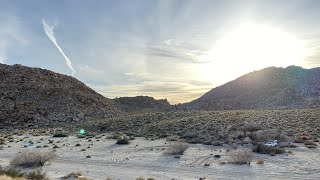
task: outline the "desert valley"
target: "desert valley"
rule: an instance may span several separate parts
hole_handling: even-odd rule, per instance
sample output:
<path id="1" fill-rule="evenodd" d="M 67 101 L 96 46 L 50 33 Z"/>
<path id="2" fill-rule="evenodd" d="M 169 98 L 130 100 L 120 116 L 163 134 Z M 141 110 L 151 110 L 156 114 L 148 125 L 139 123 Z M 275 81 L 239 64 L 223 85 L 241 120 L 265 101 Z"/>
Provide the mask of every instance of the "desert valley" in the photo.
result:
<path id="1" fill-rule="evenodd" d="M 296 66 L 281 68 L 271 67 L 249 73 L 218 87 L 214 88 L 199 98 L 187 103 L 172 105 L 165 99 L 159 100 L 147 96 L 111 98 L 104 97 L 73 77 L 38 68 L 32 68 L 20 65 L 8 65 L 0 64 L 0 152 L 1 178 L 8 179 L 126 179 L 148 180 L 155 179 L 319 179 L 320 175 L 319 145 L 320 135 L 320 68 L 306 69 Z"/>

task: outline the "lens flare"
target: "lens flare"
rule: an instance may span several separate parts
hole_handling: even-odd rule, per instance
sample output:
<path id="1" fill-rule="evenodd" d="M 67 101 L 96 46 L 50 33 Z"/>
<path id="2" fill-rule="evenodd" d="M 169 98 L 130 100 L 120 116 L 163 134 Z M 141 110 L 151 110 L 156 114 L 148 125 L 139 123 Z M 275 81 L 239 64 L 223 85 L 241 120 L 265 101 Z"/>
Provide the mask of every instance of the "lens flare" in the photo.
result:
<path id="1" fill-rule="evenodd" d="M 79 133 L 83 135 L 84 134 L 87 132 L 83 129 L 81 129 L 80 128 Z"/>

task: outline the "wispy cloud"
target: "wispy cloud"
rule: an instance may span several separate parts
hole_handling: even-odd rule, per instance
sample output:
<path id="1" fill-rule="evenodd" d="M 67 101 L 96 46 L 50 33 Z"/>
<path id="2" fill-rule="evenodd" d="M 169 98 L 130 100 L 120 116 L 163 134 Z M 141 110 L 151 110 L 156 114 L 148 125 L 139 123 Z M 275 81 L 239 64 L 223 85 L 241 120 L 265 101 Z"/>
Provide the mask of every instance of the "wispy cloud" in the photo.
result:
<path id="1" fill-rule="evenodd" d="M 63 56 L 66 62 L 66 64 L 71 71 L 71 75 L 73 76 L 76 72 L 72 65 L 72 62 L 70 60 L 65 54 L 62 49 L 57 42 L 57 41 L 54 34 L 54 26 L 50 26 L 45 20 L 44 18 L 42 19 L 43 27 L 45 32 L 48 37 L 56 47 Z"/>
<path id="2" fill-rule="evenodd" d="M 194 45 L 183 42 L 178 42 L 177 40 L 173 39 L 169 39 L 164 41 L 160 44 L 151 44 L 147 45 L 144 52 L 146 55 L 155 56 L 163 58 L 169 58 L 174 60 L 178 62 L 189 63 L 197 63 L 201 64 L 203 63 L 207 63 L 208 61 L 200 57 L 207 52 L 199 47 L 194 46 Z"/>
<path id="3" fill-rule="evenodd" d="M 100 75 L 104 74 L 104 71 L 99 69 L 97 69 L 88 65 L 79 65 L 77 66 L 79 70 L 84 72 L 87 73 L 93 74 L 96 75 Z"/>

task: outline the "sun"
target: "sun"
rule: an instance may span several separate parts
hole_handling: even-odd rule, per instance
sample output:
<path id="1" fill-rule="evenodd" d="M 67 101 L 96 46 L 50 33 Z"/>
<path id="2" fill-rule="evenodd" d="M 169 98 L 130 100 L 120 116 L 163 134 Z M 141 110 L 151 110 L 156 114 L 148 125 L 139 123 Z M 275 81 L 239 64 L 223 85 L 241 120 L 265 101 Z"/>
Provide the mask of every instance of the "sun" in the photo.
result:
<path id="1" fill-rule="evenodd" d="M 290 33 L 267 25 L 251 23 L 244 23 L 233 30 L 223 35 L 222 37 L 215 41 L 211 49 L 207 53 L 206 58 L 210 61 L 210 65 L 206 65 L 201 71 L 203 72 L 203 76 L 217 76 L 220 72 L 220 78 L 223 73 L 225 78 L 220 80 L 225 82 L 227 81 L 254 70 L 258 70 L 269 66 L 284 67 L 291 65 L 301 65 L 306 53 L 305 54 L 304 42 L 298 39 L 297 37 Z"/>

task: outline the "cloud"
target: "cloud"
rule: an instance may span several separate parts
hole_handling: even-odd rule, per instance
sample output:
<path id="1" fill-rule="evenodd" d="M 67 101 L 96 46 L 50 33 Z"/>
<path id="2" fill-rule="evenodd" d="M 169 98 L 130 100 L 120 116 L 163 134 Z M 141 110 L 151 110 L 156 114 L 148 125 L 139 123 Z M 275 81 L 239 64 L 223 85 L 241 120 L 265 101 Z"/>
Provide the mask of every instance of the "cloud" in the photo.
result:
<path id="1" fill-rule="evenodd" d="M 127 76 L 132 77 L 144 76 L 143 75 L 142 73 L 138 73 L 129 72 L 127 73 L 123 73 Z"/>
<path id="2" fill-rule="evenodd" d="M 173 39 L 169 39 L 164 41 L 160 45 L 159 43 L 155 44 L 150 44 L 145 47 L 144 53 L 147 55 L 159 57 L 164 58 L 169 58 L 175 60 L 176 62 L 189 63 L 194 63 L 199 64 L 208 63 L 208 61 L 201 56 L 205 55 L 206 51 L 201 49 L 201 48 L 194 46 L 194 45 L 183 42 L 178 42 L 177 40 Z"/>
<path id="3" fill-rule="evenodd" d="M 87 73 L 96 75 L 100 75 L 104 74 L 104 71 L 99 69 L 97 69 L 91 66 L 85 65 L 79 65 L 77 66 L 79 70 L 84 72 Z"/>
<path id="4" fill-rule="evenodd" d="M 48 37 L 60 52 L 63 56 L 66 62 L 66 64 L 71 71 L 71 73 L 72 77 L 76 72 L 73 67 L 72 64 L 72 62 L 70 60 L 65 54 L 62 49 L 57 42 L 57 41 L 54 35 L 54 26 L 50 26 L 49 23 L 48 25 L 44 18 L 42 19 L 43 27 L 45 32 Z"/>

